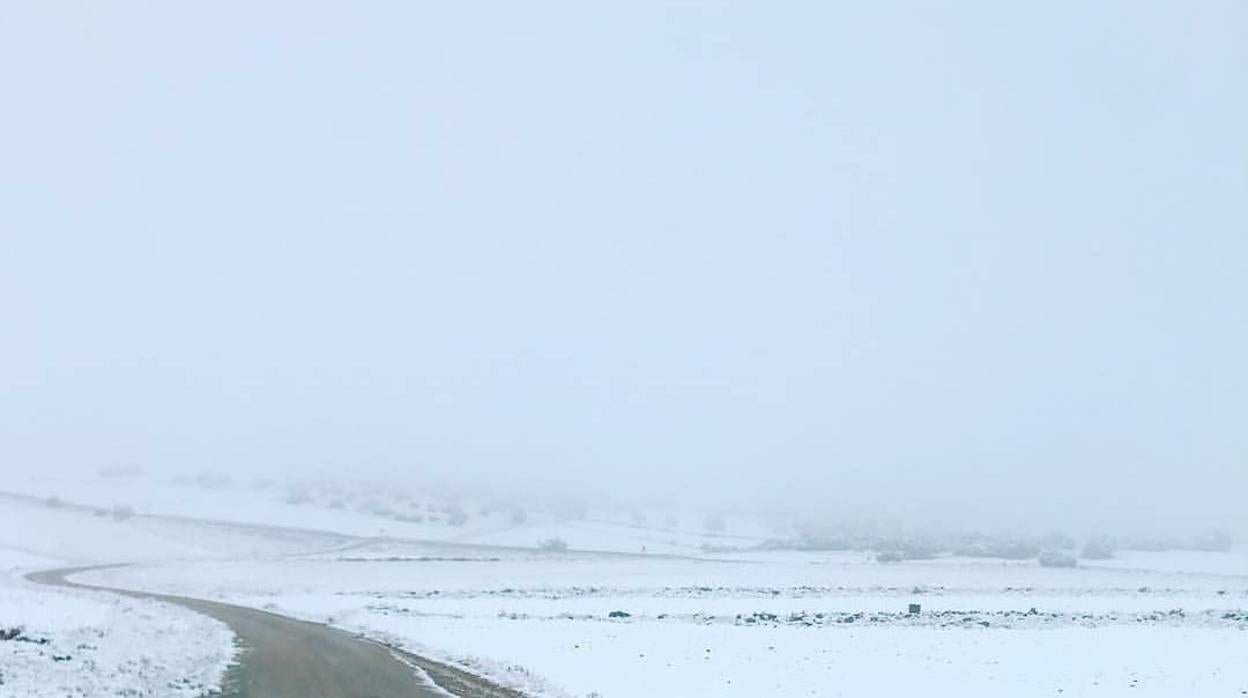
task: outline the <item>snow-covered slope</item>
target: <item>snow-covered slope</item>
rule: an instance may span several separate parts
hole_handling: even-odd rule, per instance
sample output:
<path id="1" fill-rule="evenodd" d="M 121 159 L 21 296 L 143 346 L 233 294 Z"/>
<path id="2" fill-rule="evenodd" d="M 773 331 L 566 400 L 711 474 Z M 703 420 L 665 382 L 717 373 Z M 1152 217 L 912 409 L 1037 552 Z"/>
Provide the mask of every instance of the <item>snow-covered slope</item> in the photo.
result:
<path id="1" fill-rule="evenodd" d="M 778 533 L 748 516 L 719 516 L 715 531 L 706 530 L 706 512 L 646 512 L 472 500 L 427 492 L 409 492 L 401 488 L 347 488 L 331 485 L 236 485 L 232 483 L 186 481 L 173 482 L 144 477 L 95 477 L 82 480 L 29 473 L 0 473 L 0 491 L 30 497 L 33 501 L 89 506 L 104 518 L 117 509 L 138 514 L 184 517 L 269 527 L 311 530 L 363 537 L 388 537 L 473 545 L 536 548 L 549 540 L 560 540 L 571 549 L 643 554 L 698 554 L 707 549 L 751 548 Z"/>
<path id="2" fill-rule="evenodd" d="M 76 696 L 159 696 L 171 698 L 194 698 L 217 688 L 235 654 L 232 632 L 219 622 L 167 604 L 130 599 L 110 594 L 32 586 L 18 577 L 25 569 L 55 564 L 51 559 L 0 549 L 0 695 L 30 698 Z"/>

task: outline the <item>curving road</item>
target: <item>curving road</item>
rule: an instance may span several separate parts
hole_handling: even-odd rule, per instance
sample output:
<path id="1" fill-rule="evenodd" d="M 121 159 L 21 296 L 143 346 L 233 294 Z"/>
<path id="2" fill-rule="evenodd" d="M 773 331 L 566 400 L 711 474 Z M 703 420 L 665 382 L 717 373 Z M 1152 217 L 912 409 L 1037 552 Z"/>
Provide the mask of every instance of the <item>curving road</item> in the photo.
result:
<path id="1" fill-rule="evenodd" d="M 229 672 L 220 698 L 444 698 L 449 694 L 463 698 L 523 698 L 523 694 L 493 684 L 457 668 L 402 651 L 320 624 L 301 621 L 254 609 L 191 598 L 152 594 L 72 583 L 66 577 L 93 567 L 41 571 L 26 576 L 31 581 L 41 584 L 103 591 L 176 604 L 225 622 L 240 639 L 243 649 L 238 662 Z M 421 670 L 438 686 L 434 687 L 418 676 Z"/>

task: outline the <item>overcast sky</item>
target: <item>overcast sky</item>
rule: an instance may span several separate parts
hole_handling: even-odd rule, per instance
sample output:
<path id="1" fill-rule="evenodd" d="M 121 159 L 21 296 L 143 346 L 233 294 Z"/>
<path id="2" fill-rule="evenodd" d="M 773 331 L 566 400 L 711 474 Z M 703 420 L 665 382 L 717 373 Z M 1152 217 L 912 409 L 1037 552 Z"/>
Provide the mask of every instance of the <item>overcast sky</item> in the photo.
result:
<path id="1" fill-rule="evenodd" d="M 124 460 L 161 472 L 450 474 L 467 481 L 600 491 L 794 492 L 805 499 L 834 492 L 1085 493 L 1150 498 L 1243 492 L 1248 464 L 1248 5 L 1240 0 L 1180 2 L 399 2 L 0 2 L 0 468 L 84 469 Z"/>

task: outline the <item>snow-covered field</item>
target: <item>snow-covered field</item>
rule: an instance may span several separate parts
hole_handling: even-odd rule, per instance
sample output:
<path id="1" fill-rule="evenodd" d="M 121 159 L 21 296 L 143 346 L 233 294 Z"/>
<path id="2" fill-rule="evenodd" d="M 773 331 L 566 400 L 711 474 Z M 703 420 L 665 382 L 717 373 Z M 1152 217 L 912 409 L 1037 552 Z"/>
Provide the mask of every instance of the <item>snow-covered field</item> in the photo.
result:
<path id="1" fill-rule="evenodd" d="M 232 633 L 218 622 L 174 606 L 99 593 L 34 586 L 19 579 L 23 570 L 56 566 L 56 560 L 0 549 L 0 695 L 17 697 L 112 696 L 163 696 L 193 698 L 218 687 L 235 653 Z"/>
<path id="2" fill-rule="evenodd" d="M 1248 557 L 1234 554 L 1132 554 L 1109 565 L 1082 569 L 1044 569 L 1031 562 L 1006 564 L 952 559 L 884 566 L 855 554 L 775 553 L 708 559 L 491 551 L 450 559 L 423 545 L 389 542 L 295 560 L 145 566 L 86 574 L 94 582 L 201 595 L 325 621 L 463 664 L 518 686 L 551 696 L 620 696 L 895 695 L 925 690 L 930 695 L 987 696 L 1095 695 L 1242 695 L 1248 681 Z M 909 615 L 910 603 L 921 603 L 921 614 Z"/>
<path id="3" fill-rule="evenodd" d="M 704 531 L 702 512 L 648 512 L 615 510 L 561 515 L 559 507 L 527 508 L 495 501 L 480 501 L 452 496 L 413 495 L 396 488 L 337 488 L 329 486 L 282 486 L 271 483 L 223 484 L 210 480 L 175 482 L 144 477 L 104 477 L 81 479 L 25 472 L 0 474 L 0 491 L 23 495 L 38 501 L 64 501 L 93 507 L 102 515 L 119 506 L 139 514 L 172 516 L 274 527 L 311 530 L 366 537 L 391 537 L 465 545 L 534 548 L 553 537 L 563 540 L 571 549 L 658 554 L 697 554 L 707 547 L 752 547 L 777 532 L 745 517 L 724 516 L 723 532 Z M 453 512 L 458 512 L 463 521 L 453 521 Z"/>
<path id="4" fill-rule="evenodd" d="M 82 573 L 77 581 L 222 600 L 334 624 L 473 669 L 540 696 L 615 698 L 681 696 L 861 696 L 917 694 L 963 696 L 1248 696 L 1248 556 L 1241 552 L 1129 552 L 1071 569 L 1041 568 L 1035 561 L 1007 562 L 949 557 L 880 565 L 871 554 L 761 550 L 702 551 L 708 536 L 598 518 L 563 520 L 532 514 L 520 523 L 475 510 L 465 526 L 394 521 L 380 538 L 376 513 L 330 507 L 319 501 L 291 504 L 261 492 L 241 497 L 233 510 L 198 489 L 161 485 L 129 491 L 136 515 L 113 516 L 109 507 L 124 491 L 80 492 L 87 507 L 37 496 L 0 498 L 0 544 L 24 567 L 123 561 L 132 565 Z M 29 613 L 22 624 L 56 633 L 60 610 L 79 603 L 126 604 L 109 597 L 30 589 L 10 577 L 0 596 L 17 600 Z M 109 647 L 179 646 L 125 635 L 120 622 L 92 622 L 118 640 Z M 570 540 L 580 532 L 582 550 L 561 553 L 537 550 L 530 540 L 552 535 Z M 759 540 L 763 533 L 732 530 L 713 539 Z M 42 607 L 17 594 L 58 595 Z M 206 649 L 191 643 L 178 648 L 184 657 Z M 74 618 L 101 618 L 75 609 Z M 221 523 L 236 515 L 246 525 Z M 164 688 L 151 695 L 181 695 Z M 652 542 L 671 535 L 668 547 Z"/>

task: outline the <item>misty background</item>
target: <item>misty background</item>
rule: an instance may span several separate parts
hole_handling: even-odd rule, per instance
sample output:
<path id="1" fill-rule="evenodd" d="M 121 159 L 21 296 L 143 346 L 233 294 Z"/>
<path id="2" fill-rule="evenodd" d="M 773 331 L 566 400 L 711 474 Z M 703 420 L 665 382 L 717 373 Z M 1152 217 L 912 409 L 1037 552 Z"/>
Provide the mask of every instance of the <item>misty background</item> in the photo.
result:
<path id="1" fill-rule="evenodd" d="M 87 473 L 120 461 L 160 475 L 209 470 L 254 476 L 435 479 L 507 490 L 789 505 L 806 511 L 845 498 L 938 517 L 974 498 L 988 510 L 1069 515 L 1083 503 L 1144 517 L 1241 517 L 1248 473 L 1248 5 L 1234 0 L 1192 2 L 722 3 L 68 2 L 0 2 L 0 470 Z"/>

